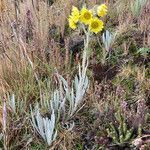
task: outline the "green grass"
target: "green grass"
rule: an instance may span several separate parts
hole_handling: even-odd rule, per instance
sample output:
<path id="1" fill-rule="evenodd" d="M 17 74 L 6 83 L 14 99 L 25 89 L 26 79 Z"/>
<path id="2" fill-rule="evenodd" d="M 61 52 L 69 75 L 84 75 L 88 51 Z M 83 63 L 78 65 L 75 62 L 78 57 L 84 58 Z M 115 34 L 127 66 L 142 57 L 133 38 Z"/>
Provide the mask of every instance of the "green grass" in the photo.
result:
<path id="1" fill-rule="evenodd" d="M 116 129 L 119 125 L 114 114 L 120 110 L 124 117 L 124 122 L 128 128 L 133 128 L 133 138 L 128 140 L 125 145 L 132 148 L 137 146 L 132 143 L 137 137 L 137 125 L 141 124 L 142 131 L 140 138 L 148 131 L 149 127 L 149 90 L 150 83 L 149 76 L 149 47 L 148 26 L 147 19 L 149 2 L 140 0 L 132 1 L 117 0 L 114 2 L 108 0 L 108 15 L 102 19 L 105 25 L 104 30 L 99 34 L 91 36 L 89 59 L 89 66 L 86 73 L 89 81 L 89 87 L 82 98 L 83 100 L 78 106 L 74 114 L 70 116 L 71 107 L 76 105 L 68 100 L 73 100 L 78 86 L 74 87 L 78 80 L 74 80 L 75 76 L 80 77 L 78 74 L 78 64 L 82 62 L 83 47 L 83 43 L 74 49 L 73 54 L 69 48 L 69 42 L 79 36 L 84 37 L 84 32 L 80 29 L 74 31 L 69 28 L 67 19 L 73 4 L 80 9 L 82 1 L 58 0 L 54 1 L 49 1 L 48 5 L 44 0 L 36 4 L 34 0 L 34 8 L 31 2 L 19 2 L 17 6 L 7 1 L 2 5 L 2 1 L 0 1 L 0 25 L 1 29 L 0 38 L 0 125 L 0 133 L 4 133 L 0 143 L 0 147 L 5 150 L 28 149 L 34 150 L 51 149 L 65 150 L 102 149 L 113 147 L 117 149 L 120 144 L 114 142 L 112 137 L 106 131 L 111 123 Z M 36 104 L 39 103 L 39 110 L 43 118 L 51 119 L 52 110 L 50 104 L 52 101 L 55 90 L 61 91 L 61 100 L 67 99 L 62 108 L 66 108 L 59 114 L 55 108 L 55 112 L 57 115 L 55 128 L 58 132 L 55 141 L 50 145 L 38 134 L 36 129 L 31 125 L 31 107 L 35 108 Z M 109 52 L 107 53 L 103 42 L 102 37 L 106 30 L 116 35 L 109 46 Z M 115 73 L 112 78 L 105 78 L 114 73 L 108 70 L 117 67 L 116 75 Z M 102 80 L 96 81 L 94 74 L 96 70 Z M 94 1 L 87 0 L 87 5 L 97 5 Z M 3 117 L 6 100 L 7 118 Z M 28 37 L 27 31 L 32 31 L 32 37 Z M 16 107 L 16 113 L 13 109 L 14 103 Z M 59 78 L 58 74 L 62 76 L 65 80 Z M 12 98 L 13 93 L 15 97 L 15 103 Z M 149 145 L 147 143 L 144 148 L 147 149 Z M 104 55 L 105 51 L 107 54 L 105 59 Z M 6 118 L 6 130 L 4 122 Z M 21 10 L 16 14 L 18 8 Z M 65 92 L 65 87 L 69 92 Z M 126 107 L 122 105 L 126 103 Z M 97 4 L 100 5 L 100 0 Z M 116 130 L 117 134 L 120 131 Z"/>

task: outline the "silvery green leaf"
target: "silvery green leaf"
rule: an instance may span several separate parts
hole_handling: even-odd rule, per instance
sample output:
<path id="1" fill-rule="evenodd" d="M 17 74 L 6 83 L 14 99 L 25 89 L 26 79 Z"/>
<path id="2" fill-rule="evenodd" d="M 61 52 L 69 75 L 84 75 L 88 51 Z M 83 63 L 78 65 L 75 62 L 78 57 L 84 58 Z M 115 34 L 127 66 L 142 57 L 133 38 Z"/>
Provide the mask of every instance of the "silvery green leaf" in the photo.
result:
<path id="1" fill-rule="evenodd" d="M 82 65 L 82 69 L 80 65 L 79 64 L 79 69 L 78 76 L 77 74 L 72 82 L 72 86 L 70 87 L 69 87 L 67 82 L 63 77 L 59 75 L 59 79 L 62 83 L 64 88 L 66 97 L 69 102 L 69 110 L 68 117 L 71 117 L 77 110 L 80 106 L 81 102 L 83 102 L 83 98 L 85 94 L 87 87 L 88 89 L 89 82 L 88 77 L 86 75 L 87 65 Z"/>
<path id="2" fill-rule="evenodd" d="M 103 32 L 102 39 L 103 43 L 105 47 L 105 50 L 108 52 L 109 51 L 114 39 L 114 35 L 113 37 L 112 33 L 110 33 L 107 29 L 104 34 Z"/>
<path id="3" fill-rule="evenodd" d="M 56 128 L 55 130 L 56 120 L 54 110 L 53 108 L 52 110 L 51 119 L 50 119 L 47 117 L 45 117 L 45 118 L 41 116 L 39 108 L 39 107 L 38 103 L 35 108 L 34 113 L 31 107 L 31 121 L 32 125 L 43 139 L 44 141 L 48 143 L 48 145 L 52 145 L 50 144 L 56 139 L 57 133 Z"/>
<path id="4" fill-rule="evenodd" d="M 136 0 L 132 3 L 131 4 L 131 9 L 134 16 L 139 16 L 144 5 L 147 5 L 145 4 L 149 1 L 147 0 Z"/>
<path id="5" fill-rule="evenodd" d="M 3 136 L 2 132 L 1 134 L 0 132 L 0 142 L 2 140 Z"/>
<path id="6" fill-rule="evenodd" d="M 139 53 L 142 55 L 148 55 L 146 54 L 150 53 L 150 48 L 146 47 L 148 48 L 141 48 L 136 52 Z"/>
<path id="7" fill-rule="evenodd" d="M 8 98 L 8 102 L 10 106 L 14 113 L 16 113 L 16 106 L 15 95 L 13 93 L 11 97 L 9 95 Z"/>

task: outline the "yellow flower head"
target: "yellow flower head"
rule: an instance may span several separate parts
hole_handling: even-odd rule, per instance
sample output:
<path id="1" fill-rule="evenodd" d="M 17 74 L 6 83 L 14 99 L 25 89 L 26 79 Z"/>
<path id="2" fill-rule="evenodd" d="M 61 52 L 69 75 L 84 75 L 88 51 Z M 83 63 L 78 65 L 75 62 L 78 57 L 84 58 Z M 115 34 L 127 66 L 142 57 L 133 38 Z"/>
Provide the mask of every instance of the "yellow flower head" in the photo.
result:
<path id="1" fill-rule="evenodd" d="M 75 23 L 77 23 L 78 22 L 80 17 L 80 13 L 78 9 L 78 8 L 73 6 L 72 8 L 72 12 L 70 17 L 72 18 Z"/>
<path id="2" fill-rule="evenodd" d="M 71 16 L 70 16 L 68 20 L 69 23 L 69 27 L 74 30 L 78 27 L 77 26 L 75 22 L 74 21 Z"/>
<path id="3" fill-rule="evenodd" d="M 92 19 L 90 23 L 89 28 L 90 31 L 95 33 L 96 34 L 101 31 L 102 31 L 103 27 L 104 29 L 104 25 L 103 21 L 100 20 L 96 17 Z"/>
<path id="4" fill-rule="evenodd" d="M 100 17 L 102 17 L 106 15 L 107 13 L 107 6 L 104 4 L 100 4 L 102 5 L 98 6 L 97 11 L 97 15 Z"/>
<path id="5" fill-rule="evenodd" d="M 81 9 L 81 12 L 80 21 L 86 25 L 91 23 L 90 22 L 93 16 L 92 11 L 87 9 L 85 7 Z"/>
<path id="6" fill-rule="evenodd" d="M 70 15 L 68 20 L 69 24 L 69 27 L 74 30 L 77 28 L 77 22 L 78 22 L 80 17 L 80 13 L 78 9 L 78 8 L 73 6 L 72 9 L 71 15 Z"/>

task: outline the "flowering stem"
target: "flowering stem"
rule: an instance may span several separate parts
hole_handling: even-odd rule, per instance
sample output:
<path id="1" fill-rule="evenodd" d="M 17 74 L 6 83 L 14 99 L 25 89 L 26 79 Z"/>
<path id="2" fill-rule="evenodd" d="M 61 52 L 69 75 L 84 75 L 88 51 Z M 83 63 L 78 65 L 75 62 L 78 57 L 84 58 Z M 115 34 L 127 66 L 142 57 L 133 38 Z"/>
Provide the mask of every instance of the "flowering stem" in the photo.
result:
<path id="1" fill-rule="evenodd" d="M 88 59 L 87 53 L 89 48 L 90 34 L 89 29 L 87 32 L 83 26 L 83 29 L 85 33 L 84 47 L 83 56 L 82 64 L 82 68 L 85 68 L 85 66 L 88 65 Z M 87 63 L 87 64 L 86 64 L 86 63 Z"/>

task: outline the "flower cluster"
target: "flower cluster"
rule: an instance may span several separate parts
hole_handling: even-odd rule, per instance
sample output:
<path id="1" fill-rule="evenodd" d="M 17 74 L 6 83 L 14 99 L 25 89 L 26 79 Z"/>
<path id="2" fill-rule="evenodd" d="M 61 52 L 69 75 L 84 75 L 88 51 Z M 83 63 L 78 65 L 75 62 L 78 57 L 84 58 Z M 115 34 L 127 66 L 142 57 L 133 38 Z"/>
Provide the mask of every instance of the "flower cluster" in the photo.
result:
<path id="1" fill-rule="evenodd" d="M 93 10 L 89 10 L 85 7 L 82 8 L 80 12 L 78 9 L 78 8 L 73 6 L 72 9 L 71 15 L 70 15 L 68 20 L 69 22 L 69 27 L 74 30 L 77 28 L 78 23 L 81 23 L 88 26 L 89 31 L 96 34 L 101 31 L 104 27 L 104 25 L 103 21 L 98 18 L 100 17 L 104 17 L 107 13 L 107 6 L 104 4 L 99 5 L 101 6 L 96 7 L 96 14 L 93 8 Z"/>
<path id="2" fill-rule="evenodd" d="M 100 5 L 97 9 L 97 13 L 99 17 L 104 17 L 107 13 L 107 6 L 104 4 Z"/>

